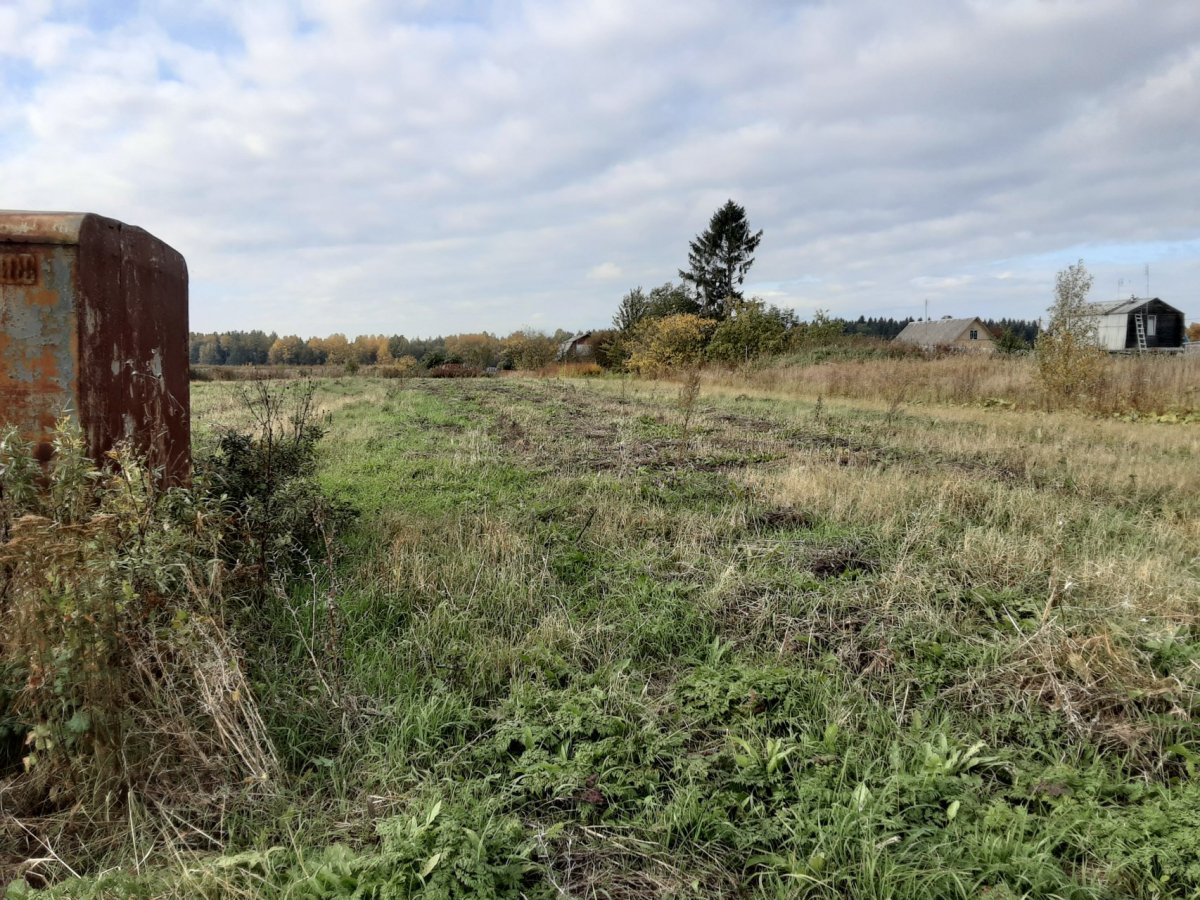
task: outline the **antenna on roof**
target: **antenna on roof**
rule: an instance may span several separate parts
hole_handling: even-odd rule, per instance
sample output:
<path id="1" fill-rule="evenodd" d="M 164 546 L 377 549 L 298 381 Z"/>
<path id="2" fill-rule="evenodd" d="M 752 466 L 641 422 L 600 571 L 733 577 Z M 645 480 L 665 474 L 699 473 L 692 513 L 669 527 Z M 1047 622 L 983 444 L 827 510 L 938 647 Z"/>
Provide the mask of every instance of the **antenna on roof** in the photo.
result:
<path id="1" fill-rule="evenodd" d="M 1146 263 L 1145 266 L 1146 293 L 1145 295 L 1147 299 L 1150 299 L 1150 268 L 1148 263 Z"/>
<path id="2" fill-rule="evenodd" d="M 1125 278 L 1118 278 L 1118 290 L 1117 299 L 1119 300 L 1123 299 L 1123 286 L 1125 282 Z"/>

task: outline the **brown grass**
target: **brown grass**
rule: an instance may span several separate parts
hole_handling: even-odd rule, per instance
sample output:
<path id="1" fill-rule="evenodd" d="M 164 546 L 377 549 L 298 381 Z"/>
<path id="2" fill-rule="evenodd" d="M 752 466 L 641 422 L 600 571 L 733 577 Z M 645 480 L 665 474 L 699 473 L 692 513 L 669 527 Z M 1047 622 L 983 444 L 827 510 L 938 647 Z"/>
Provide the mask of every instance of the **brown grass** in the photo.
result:
<path id="1" fill-rule="evenodd" d="M 832 361 L 799 366 L 773 365 L 747 372 L 709 372 L 708 379 L 714 385 L 747 386 L 804 397 L 837 397 L 870 401 L 948 404 L 1008 403 L 1025 408 L 1041 408 L 1046 405 L 1032 357 L 954 355 L 937 358 L 911 358 Z M 1127 413 L 1184 415 L 1200 412 L 1200 355 L 1185 354 L 1168 356 L 1120 356 L 1107 359 L 1098 389 L 1081 404 L 1087 411 L 1106 415 Z"/>
<path id="2" fill-rule="evenodd" d="M 597 363 L 589 361 L 577 361 L 575 362 L 562 362 L 549 364 L 538 369 L 536 374 L 540 377 L 592 377 L 602 375 L 604 370 Z"/>

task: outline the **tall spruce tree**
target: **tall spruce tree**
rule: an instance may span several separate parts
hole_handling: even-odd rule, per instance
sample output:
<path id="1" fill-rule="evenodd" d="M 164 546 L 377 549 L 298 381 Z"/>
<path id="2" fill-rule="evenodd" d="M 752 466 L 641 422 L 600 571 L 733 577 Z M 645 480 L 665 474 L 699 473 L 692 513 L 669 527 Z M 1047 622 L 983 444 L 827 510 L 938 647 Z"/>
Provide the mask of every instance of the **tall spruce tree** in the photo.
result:
<path id="1" fill-rule="evenodd" d="M 727 318 L 742 297 L 739 289 L 754 260 L 753 254 L 762 237 L 762 230 L 751 233 L 743 207 L 729 199 L 712 217 L 707 230 L 690 242 L 688 270 L 680 270 L 679 275 L 685 283 L 691 285 L 704 315 L 717 318 Z"/>

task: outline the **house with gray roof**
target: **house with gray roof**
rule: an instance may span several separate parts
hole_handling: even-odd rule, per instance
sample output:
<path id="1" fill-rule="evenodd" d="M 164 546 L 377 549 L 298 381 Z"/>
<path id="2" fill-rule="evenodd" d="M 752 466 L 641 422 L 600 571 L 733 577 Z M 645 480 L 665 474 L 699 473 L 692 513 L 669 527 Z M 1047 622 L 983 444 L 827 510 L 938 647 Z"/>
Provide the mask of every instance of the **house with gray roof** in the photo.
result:
<path id="1" fill-rule="evenodd" d="M 911 344 L 927 349 L 943 348 L 971 352 L 992 353 L 996 351 L 995 339 L 988 328 L 978 317 L 968 318 L 955 318 L 947 317 L 942 319 L 910 322 L 893 340 L 899 343 Z"/>
<path id="2" fill-rule="evenodd" d="M 590 359 L 594 357 L 594 348 L 590 342 L 592 335 L 591 331 L 577 333 L 560 344 L 556 357 L 556 361 L 577 361 Z"/>

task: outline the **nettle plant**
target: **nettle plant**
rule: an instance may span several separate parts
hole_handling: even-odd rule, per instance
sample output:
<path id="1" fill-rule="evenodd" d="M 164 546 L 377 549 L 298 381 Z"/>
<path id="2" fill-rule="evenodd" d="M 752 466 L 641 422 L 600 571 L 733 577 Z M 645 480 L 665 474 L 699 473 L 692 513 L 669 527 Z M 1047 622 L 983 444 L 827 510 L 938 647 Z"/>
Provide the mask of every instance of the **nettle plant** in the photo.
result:
<path id="1" fill-rule="evenodd" d="M 309 476 L 320 430 L 308 426 L 312 411 L 306 406 L 288 426 L 303 439 L 287 441 L 229 433 L 216 457 L 225 464 L 223 479 L 212 478 L 213 461 L 202 462 L 193 486 L 161 489 L 161 479 L 129 448 L 117 448 L 98 466 L 87 458 L 79 429 L 65 417 L 56 428 L 52 461 L 43 468 L 13 428 L 0 433 L 0 774 L 20 774 L 39 808 L 95 808 L 95 804 L 137 790 L 156 800 L 202 804 L 229 785 L 267 785 L 281 768 L 246 673 L 255 637 L 245 626 L 263 602 L 263 590 L 284 586 L 309 548 L 326 560 L 333 551 L 327 524 L 338 519 Z M 265 483 L 249 476 L 268 471 Z"/>
<path id="2" fill-rule="evenodd" d="M 224 569 L 213 564 L 230 516 L 220 501 L 193 490 L 158 490 L 156 475 L 126 448 L 112 451 L 105 467 L 96 467 L 86 456 L 79 431 L 65 418 L 56 428 L 53 459 L 44 472 L 13 429 L 0 438 L 0 651 L 0 717 L 13 753 L 13 736 L 21 737 L 19 766 L 45 787 L 51 803 L 93 799 L 138 780 L 141 768 L 170 748 L 176 754 L 225 759 L 231 749 L 215 736 L 227 724 L 254 776 L 262 778 L 272 767 L 270 750 L 253 733 L 259 724 L 255 710 L 228 701 L 235 693 L 248 693 L 219 615 Z"/>

